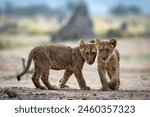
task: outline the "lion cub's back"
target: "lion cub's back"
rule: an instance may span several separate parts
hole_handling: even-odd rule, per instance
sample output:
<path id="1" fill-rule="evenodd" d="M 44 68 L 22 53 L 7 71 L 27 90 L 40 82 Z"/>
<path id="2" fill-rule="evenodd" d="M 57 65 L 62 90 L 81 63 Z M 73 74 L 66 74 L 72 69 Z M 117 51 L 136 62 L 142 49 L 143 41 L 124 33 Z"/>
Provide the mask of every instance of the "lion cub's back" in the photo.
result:
<path id="1" fill-rule="evenodd" d="M 72 48 L 68 46 L 58 45 L 51 45 L 49 49 L 49 55 L 51 59 L 54 64 L 62 66 L 62 68 L 64 68 L 68 66 L 72 65 Z"/>
<path id="2" fill-rule="evenodd" d="M 58 59 L 58 58 L 62 59 L 67 58 L 71 58 L 72 54 L 72 48 L 68 46 L 58 45 L 50 45 L 49 52 L 51 54 L 50 57 L 53 58 Z"/>
<path id="3" fill-rule="evenodd" d="M 120 54 L 118 50 L 116 49 L 114 50 L 117 57 L 118 63 L 120 60 Z"/>

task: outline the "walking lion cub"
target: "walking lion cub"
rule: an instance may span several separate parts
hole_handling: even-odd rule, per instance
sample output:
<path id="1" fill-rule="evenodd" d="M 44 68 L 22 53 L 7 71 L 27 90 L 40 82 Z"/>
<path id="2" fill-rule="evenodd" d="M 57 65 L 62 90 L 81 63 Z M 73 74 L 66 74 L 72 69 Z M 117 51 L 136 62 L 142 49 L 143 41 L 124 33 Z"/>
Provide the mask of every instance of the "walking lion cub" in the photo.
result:
<path id="1" fill-rule="evenodd" d="M 31 64 L 32 60 L 34 61 L 35 69 L 34 73 L 32 77 L 32 80 L 36 88 L 45 89 L 53 90 L 58 88 L 54 85 L 51 85 L 48 79 L 50 69 L 59 70 L 65 70 L 63 77 L 60 81 L 60 87 L 63 88 L 71 75 L 74 74 L 78 82 L 79 86 L 81 90 L 88 90 L 91 88 L 87 86 L 83 76 L 82 73 L 82 69 L 85 62 L 86 62 L 89 64 L 93 64 L 95 60 L 97 54 L 97 50 L 94 43 L 86 43 L 81 39 L 78 47 L 72 48 L 67 46 L 59 45 L 49 45 L 39 46 L 32 49 L 29 55 L 28 59 L 27 64 L 23 72 L 17 76 L 18 82 L 20 79 L 20 77 L 24 75 L 28 70 Z M 39 81 L 39 79 L 40 77 L 42 81 L 46 87 L 42 86 Z"/>
<path id="2" fill-rule="evenodd" d="M 119 60 L 120 58 L 118 50 L 116 48 L 117 42 L 118 41 L 114 38 L 111 39 L 106 41 L 107 40 L 103 41 L 98 39 L 95 40 L 95 42 L 98 52 L 98 71 L 102 85 L 102 89 L 103 91 L 112 90 L 119 90 L 120 84 L 120 77 L 119 79 L 120 69 Z M 110 79 L 109 83 L 106 78 L 106 71 Z"/>

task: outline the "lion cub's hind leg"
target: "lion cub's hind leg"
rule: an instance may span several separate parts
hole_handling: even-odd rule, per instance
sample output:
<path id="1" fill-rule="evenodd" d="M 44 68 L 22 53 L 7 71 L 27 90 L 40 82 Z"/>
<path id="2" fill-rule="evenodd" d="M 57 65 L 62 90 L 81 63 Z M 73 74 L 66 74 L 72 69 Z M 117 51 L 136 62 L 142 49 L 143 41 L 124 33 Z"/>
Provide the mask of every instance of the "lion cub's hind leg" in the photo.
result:
<path id="1" fill-rule="evenodd" d="M 42 69 L 42 74 L 41 79 L 45 85 L 49 90 L 54 90 L 58 89 L 57 86 L 53 85 L 51 85 L 48 79 L 49 77 L 49 73 L 50 67 L 44 66 L 43 64 Z"/>
<path id="2" fill-rule="evenodd" d="M 60 86 L 59 84 L 60 88 L 65 88 L 65 87 L 69 88 L 68 84 L 67 86 L 66 83 L 67 82 L 69 78 L 73 73 L 71 70 L 65 70 L 62 80 L 61 78 L 59 82 L 60 82 Z"/>
<path id="3" fill-rule="evenodd" d="M 39 81 L 39 79 L 41 75 L 41 71 L 39 67 L 35 64 L 35 69 L 34 73 L 32 77 L 32 80 L 36 88 L 42 89 L 45 90 L 47 88 L 43 86 L 42 86 Z"/>

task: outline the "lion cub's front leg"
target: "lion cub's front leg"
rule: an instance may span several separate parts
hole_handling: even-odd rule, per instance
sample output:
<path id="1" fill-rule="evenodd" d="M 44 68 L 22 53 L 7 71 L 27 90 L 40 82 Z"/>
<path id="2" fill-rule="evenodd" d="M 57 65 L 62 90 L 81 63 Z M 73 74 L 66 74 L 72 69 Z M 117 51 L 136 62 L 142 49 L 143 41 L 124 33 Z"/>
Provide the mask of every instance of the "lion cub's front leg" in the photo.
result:
<path id="1" fill-rule="evenodd" d="M 120 85 L 119 72 L 119 68 L 117 67 L 113 67 L 113 69 L 109 71 L 108 72 L 109 78 L 110 76 L 109 87 L 113 90 L 119 90 Z"/>
<path id="2" fill-rule="evenodd" d="M 61 78 L 59 82 L 61 83 L 59 84 L 60 88 L 70 87 L 66 85 L 65 85 L 69 78 L 73 73 L 73 71 L 69 70 L 65 70 L 62 80 Z"/>
<path id="3" fill-rule="evenodd" d="M 74 74 L 77 79 L 79 86 L 81 90 L 90 90 L 90 87 L 86 86 L 86 83 L 83 77 L 82 72 L 83 71 L 77 70 L 73 72 L 75 73 Z"/>
<path id="4" fill-rule="evenodd" d="M 99 66 L 98 67 L 98 71 L 100 78 L 102 86 L 102 90 L 105 91 L 107 91 L 112 90 L 110 88 L 107 80 L 106 77 L 105 69 L 103 67 Z"/>
<path id="5" fill-rule="evenodd" d="M 119 90 L 120 84 L 120 79 L 111 79 L 109 83 L 109 87 L 113 90 Z"/>

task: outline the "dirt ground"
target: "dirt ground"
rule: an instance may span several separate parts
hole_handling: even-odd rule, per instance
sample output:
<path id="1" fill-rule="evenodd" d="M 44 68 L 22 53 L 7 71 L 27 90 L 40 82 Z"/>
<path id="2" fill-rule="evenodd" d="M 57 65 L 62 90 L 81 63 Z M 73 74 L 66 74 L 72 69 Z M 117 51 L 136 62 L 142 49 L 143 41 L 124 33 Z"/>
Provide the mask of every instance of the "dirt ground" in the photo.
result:
<path id="1" fill-rule="evenodd" d="M 112 91 L 105 91 L 95 90 L 93 89 L 89 91 L 82 91 L 78 89 L 68 89 L 50 90 L 52 91 L 46 90 L 42 90 L 34 88 L 18 87 L 13 87 L 9 88 L 1 88 L 0 91 L 0 99 L 3 100 L 8 100 L 6 99 L 13 100 L 134 100 L 149 100 L 150 98 L 150 91 L 146 90 L 130 90 Z"/>
<path id="2" fill-rule="evenodd" d="M 101 99 L 105 100 L 114 99 L 129 99 L 134 100 L 132 99 L 149 100 L 150 98 L 150 61 L 149 63 L 150 57 L 150 46 L 149 48 L 150 40 L 148 39 L 143 39 L 137 38 L 139 39 L 123 39 L 119 40 L 117 48 L 119 49 L 121 56 L 120 66 L 121 70 L 120 76 L 121 82 L 120 91 L 100 91 L 101 85 L 100 80 L 98 75 L 96 65 L 97 67 L 97 60 L 93 65 L 89 65 L 85 64 L 83 71 L 83 74 L 86 81 L 87 85 L 91 87 L 91 90 L 87 91 L 82 91 L 80 90 L 75 77 L 72 75 L 67 83 L 70 87 L 67 89 L 49 90 L 44 90 L 36 89 L 33 84 L 31 80 L 33 66 L 31 66 L 30 72 L 23 76 L 19 83 L 16 79 L 16 75 L 23 70 L 21 58 L 22 57 L 27 59 L 28 54 L 32 47 L 33 46 L 29 46 L 21 48 L 9 50 L 0 50 L 0 100 L 14 99 L 18 100 L 20 99 L 31 100 L 33 99 L 38 100 L 47 99 L 45 100 L 56 99 L 60 100 L 63 99 L 71 100 L 78 99 L 86 100 L 89 99 L 94 99 L 98 100 Z M 52 84 L 59 85 L 59 79 L 62 77 L 64 70 L 58 71 L 51 70 L 49 78 Z M 78 45 L 78 42 L 68 42 L 63 44 L 72 46 L 73 47 Z"/>

